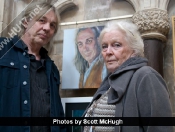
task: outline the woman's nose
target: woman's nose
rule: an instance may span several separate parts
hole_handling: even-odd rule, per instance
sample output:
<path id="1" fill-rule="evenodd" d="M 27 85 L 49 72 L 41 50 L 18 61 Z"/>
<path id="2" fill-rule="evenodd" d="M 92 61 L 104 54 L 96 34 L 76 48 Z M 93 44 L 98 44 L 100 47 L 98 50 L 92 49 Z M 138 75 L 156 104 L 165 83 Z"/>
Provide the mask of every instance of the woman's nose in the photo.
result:
<path id="1" fill-rule="evenodd" d="M 106 54 L 112 54 L 112 47 L 110 46 L 109 45 L 106 51 Z"/>

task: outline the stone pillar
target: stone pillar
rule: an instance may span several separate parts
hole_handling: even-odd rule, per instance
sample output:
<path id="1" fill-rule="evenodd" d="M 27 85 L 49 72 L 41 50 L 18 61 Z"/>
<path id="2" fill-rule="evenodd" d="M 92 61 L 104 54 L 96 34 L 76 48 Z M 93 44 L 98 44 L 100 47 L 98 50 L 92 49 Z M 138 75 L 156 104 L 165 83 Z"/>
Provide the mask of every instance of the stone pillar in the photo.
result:
<path id="1" fill-rule="evenodd" d="M 167 35 L 169 31 L 170 26 L 169 22 L 169 18 L 167 12 L 167 11 L 159 9 L 148 9 L 140 11 L 139 11 L 134 14 L 133 19 L 134 23 L 137 24 L 140 31 L 141 35 L 144 40 L 145 47 L 144 48 L 145 52 L 145 56 L 148 60 L 148 65 L 152 67 L 156 70 L 163 76 L 163 47 L 166 46 L 165 43 L 167 39 Z"/>
<path id="2" fill-rule="evenodd" d="M 161 41 L 157 39 L 144 39 L 144 52 L 145 56 L 148 60 L 148 65 L 152 67 L 157 71 L 163 76 L 163 45 L 162 41 Z"/>
<path id="3" fill-rule="evenodd" d="M 4 16 L 3 18 L 4 14 L 4 0 L 1 0 L 0 3 L 1 6 L 0 11 L 0 35 L 1 37 L 1 33 L 3 29 L 3 20 Z"/>
<path id="4" fill-rule="evenodd" d="M 131 3 L 135 9 L 136 12 L 133 16 L 133 21 L 138 27 L 140 31 L 141 35 L 144 40 L 145 48 L 144 46 L 145 52 L 145 57 L 148 58 L 148 65 L 152 67 L 156 70 L 163 76 L 163 47 L 167 45 L 165 45 L 167 39 L 167 35 L 169 31 L 170 26 L 169 19 L 167 11 L 167 7 L 169 2 L 169 0 L 161 0 L 157 1 L 149 0 L 126 0 Z"/>

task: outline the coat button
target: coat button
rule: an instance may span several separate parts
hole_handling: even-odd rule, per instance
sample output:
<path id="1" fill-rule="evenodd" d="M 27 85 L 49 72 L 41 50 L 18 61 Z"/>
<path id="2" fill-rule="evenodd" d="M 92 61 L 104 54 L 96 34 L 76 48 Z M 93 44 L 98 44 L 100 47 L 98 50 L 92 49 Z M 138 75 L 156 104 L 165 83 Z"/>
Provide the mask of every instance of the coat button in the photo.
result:
<path id="1" fill-rule="evenodd" d="M 11 64 L 9 65 L 14 66 L 14 63 L 12 62 L 9 63 Z"/>
<path id="2" fill-rule="evenodd" d="M 24 80 L 23 85 L 26 85 L 28 83 L 25 81 Z"/>
<path id="3" fill-rule="evenodd" d="M 23 52 L 24 57 L 26 54 L 26 52 Z"/>
<path id="4" fill-rule="evenodd" d="M 26 69 L 28 67 L 25 65 L 22 67 Z"/>
<path id="5" fill-rule="evenodd" d="M 29 102 L 26 100 L 24 100 L 24 104 L 27 104 Z"/>

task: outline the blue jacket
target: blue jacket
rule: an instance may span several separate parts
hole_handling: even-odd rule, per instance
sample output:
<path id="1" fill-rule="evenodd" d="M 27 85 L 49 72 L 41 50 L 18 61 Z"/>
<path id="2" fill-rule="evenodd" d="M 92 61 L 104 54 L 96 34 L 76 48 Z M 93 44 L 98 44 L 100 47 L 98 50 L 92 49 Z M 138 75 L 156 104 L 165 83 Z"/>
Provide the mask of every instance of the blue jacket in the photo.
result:
<path id="1" fill-rule="evenodd" d="M 30 73 L 29 75 L 30 59 L 28 53 L 27 53 L 23 50 L 22 41 L 18 38 L 20 37 L 15 36 L 15 37 L 11 39 L 5 38 L 0 38 L 0 117 L 30 117 L 30 82 Z M 59 89 L 60 79 L 59 72 L 57 68 L 51 59 L 47 56 L 46 61 L 46 74 L 47 76 L 50 93 L 50 105 L 51 103 L 50 116 L 53 117 L 64 117 L 64 114 L 62 105 L 61 100 L 59 94 Z M 6 127 L 0 127 L 0 131 L 3 132 L 30 132 L 30 126 L 10 126 Z M 65 131 L 64 127 L 56 126 L 52 126 L 51 128 L 51 132 L 63 132 Z"/>

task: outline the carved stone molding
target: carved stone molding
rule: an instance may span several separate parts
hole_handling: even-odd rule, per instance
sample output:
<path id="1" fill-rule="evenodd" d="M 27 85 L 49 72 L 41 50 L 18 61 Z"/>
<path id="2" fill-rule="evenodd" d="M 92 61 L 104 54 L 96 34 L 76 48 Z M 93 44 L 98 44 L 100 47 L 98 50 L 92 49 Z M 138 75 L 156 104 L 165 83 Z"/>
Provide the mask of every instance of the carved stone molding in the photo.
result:
<path id="1" fill-rule="evenodd" d="M 170 0 L 125 0 L 127 1 L 132 5 L 133 5 L 134 8 L 136 12 L 147 9 L 151 9 L 156 8 L 163 10 L 167 10 L 168 4 Z"/>
<path id="2" fill-rule="evenodd" d="M 166 35 L 168 34 L 170 26 L 169 19 L 169 15 L 168 17 L 167 11 L 159 9 L 146 9 L 148 10 L 144 10 L 136 12 L 133 16 L 133 20 L 135 24 L 137 24 L 143 38 L 156 38 L 163 41 L 166 41 Z"/>
<path id="3" fill-rule="evenodd" d="M 67 9 L 71 7 L 77 6 L 74 2 L 73 0 L 60 0 L 62 1 L 58 0 L 54 5 L 58 11 L 60 13 Z"/>

